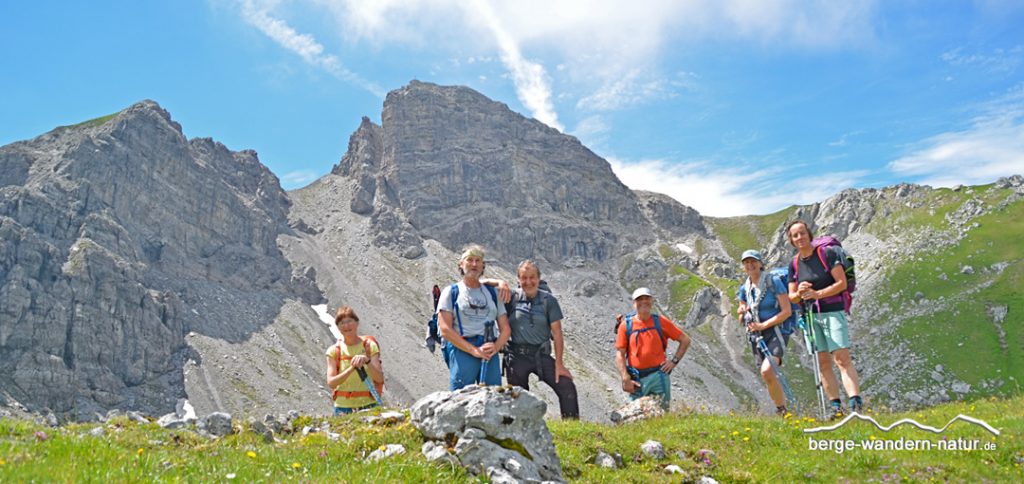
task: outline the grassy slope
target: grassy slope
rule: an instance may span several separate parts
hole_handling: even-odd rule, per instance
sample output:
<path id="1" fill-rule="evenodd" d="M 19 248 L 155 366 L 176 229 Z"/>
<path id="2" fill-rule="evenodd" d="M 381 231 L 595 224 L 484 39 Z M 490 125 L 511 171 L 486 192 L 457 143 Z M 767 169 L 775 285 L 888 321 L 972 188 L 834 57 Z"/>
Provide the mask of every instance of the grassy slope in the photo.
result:
<path id="1" fill-rule="evenodd" d="M 966 238 L 955 246 L 930 254 L 921 254 L 922 262 L 903 264 L 890 269 L 882 294 L 901 294 L 891 302 L 895 305 L 906 305 L 918 291 L 929 301 L 954 301 L 951 308 L 905 321 L 898 330 L 898 336 L 909 344 L 912 350 L 928 359 L 929 368 L 941 363 L 945 370 L 972 385 L 972 396 L 982 396 L 991 393 L 1005 395 L 1021 393 L 1020 381 L 1024 376 L 1024 329 L 1019 322 L 1019 315 L 1024 313 L 1024 298 L 1019 289 L 1024 282 L 1024 247 L 1019 240 L 1024 231 L 1024 201 L 1019 201 L 1000 211 L 995 211 L 976 220 L 980 226 L 971 230 Z M 1000 344 L 999 331 L 989 313 L 989 307 L 1007 306 L 1007 316 L 1002 325 L 1005 347 Z M 1006 384 L 996 389 L 983 389 L 980 385 L 984 380 L 1002 379 Z M 1001 190 L 990 189 L 984 194 L 993 201 L 1000 201 Z M 1008 263 L 1000 273 L 990 269 L 995 263 Z M 966 264 L 975 269 L 973 274 L 961 273 Z M 928 387 L 929 381 L 917 382 L 917 386 Z M 910 220 L 918 221 L 927 217 L 919 215 Z"/>
<path id="2" fill-rule="evenodd" d="M 729 256 L 737 260 L 744 250 L 751 249 L 764 250 L 769 240 L 766 236 L 781 228 L 792 216 L 796 209 L 795 205 L 771 214 L 760 216 L 746 216 L 726 218 L 720 218 L 708 217 L 707 220 Z"/>
<path id="3" fill-rule="evenodd" d="M 889 478 L 947 481 L 1011 481 L 1020 478 L 1024 459 L 1024 417 L 1019 410 L 1024 404 L 1024 397 L 949 404 L 914 413 L 874 416 L 885 426 L 907 416 L 923 424 L 940 427 L 959 413 L 982 419 L 1002 432 L 997 438 L 977 426 L 959 422 L 943 433 L 950 438 L 976 439 L 996 445 L 994 450 L 956 451 L 877 451 L 858 449 L 842 452 L 808 450 L 810 436 L 801 430 L 819 426 L 821 422 L 753 416 L 713 416 L 698 414 L 677 414 L 623 426 L 581 422 L 549 422 L 567 479 L 583 482 L 646 482 L 666 480 L 663 468 L 670 463 L 681 467 L 689 480 L 708 475 L 722 482 L 874 480 Z M 474 479 L 460 469 L 426 463 L 418 451 L 423 441 L 408 423 L 387 427 L 369 426 L 352 417 L 328 418 L 333 431 L 343 435 L 340 441 L 330 441 L 321 434 L 289 437 L 284 443 L 267 444 L 250 432 L 208 442 L 185 430 L 165 430 L 153 424 L 142 425 L 120 418 L 106 425 L 106 435 L 97 438 L 87 434 L 99 424 L 82 424 L 52 429 L 21 421 L 0 420 L 0 482 L 67 480 L 73 482 L 120 481 L 223 481 L 230 475 L 242 482 L 318 481 L 385 482 L 466 482 Z M 936 442 L 943 437 L 903 425 L 885 434 L 866 422 L 852 422 L 833 432 L 814 434 L 814 439 L 921 439 Z M 383 444 L 402 443 L 408 452 L 379 463 L 363 463 L 363 457 Z M 663 442 L 669 457 L 658 462 L 642 456 L 638 447 L 649 438 Z M 596 467 L 591 461 L 599 450 L 623 455 L 624 468 L 613 470 Z M 706 462 L 700 455 L 703 448 L 713 452 Z"/>

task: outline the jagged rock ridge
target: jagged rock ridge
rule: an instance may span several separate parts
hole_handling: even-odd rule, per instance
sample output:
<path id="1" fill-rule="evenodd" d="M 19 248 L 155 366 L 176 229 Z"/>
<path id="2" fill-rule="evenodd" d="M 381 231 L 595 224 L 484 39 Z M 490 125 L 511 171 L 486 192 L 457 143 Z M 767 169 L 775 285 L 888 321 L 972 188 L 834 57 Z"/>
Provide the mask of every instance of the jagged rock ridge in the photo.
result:
<path id="1" fill-rule="evenodd" d="M 138 103 L 108 119 L 59 128 L 34 139 L 0 147 L 0 265 L 0 386 L 7 397 L 36 410 L 47 408 L 64 415 L 86 418 L 110 408 L 133 408 L 159 414 L 184 395 L 182 365 L 186 359 L 200 359 L 185 345 L 184 336 L 191 331 L 237 342 L 272 319 L 285 297 L 321 298 L 307 275 L 295 274 L 276 246 L 277 235 L 286 233 L 289 202 L 276 177 L 260 163 L 253 151 L 232 152 L 210 139 L 187 140 L 167 112 L 151 101 Z"/>

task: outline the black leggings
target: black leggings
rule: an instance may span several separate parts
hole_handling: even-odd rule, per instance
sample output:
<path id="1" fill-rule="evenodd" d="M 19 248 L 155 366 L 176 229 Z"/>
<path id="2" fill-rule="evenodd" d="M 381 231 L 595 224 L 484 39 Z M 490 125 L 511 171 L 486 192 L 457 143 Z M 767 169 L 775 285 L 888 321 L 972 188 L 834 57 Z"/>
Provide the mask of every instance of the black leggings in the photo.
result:
<path id="1" fill-rule="evenodd" d="M 553 357 L 546 354 L 542 354 L 536 357 L 529 355 L 509 354 L 506 360 L 507 383 L 529 391 L 529 377 L 531 373 L 535 374 L 555 392 L 559 400 L 562 419 L 579 419 L 579 412 L 576 387 L 572 379 L 564 376 L 555 384 L 555 363 Z"/>

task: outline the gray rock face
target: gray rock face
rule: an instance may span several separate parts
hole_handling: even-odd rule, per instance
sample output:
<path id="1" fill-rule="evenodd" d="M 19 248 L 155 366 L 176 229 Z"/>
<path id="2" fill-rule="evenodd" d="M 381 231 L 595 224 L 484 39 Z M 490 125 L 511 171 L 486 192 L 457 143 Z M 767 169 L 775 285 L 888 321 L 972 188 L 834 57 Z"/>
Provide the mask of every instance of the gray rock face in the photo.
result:
<path id="1" fill-rule="evenodd" d="M 535 120 L 528 119 L 466 87 L 445 87 L 414 81 L 406 87 L 390 92 L 385 100 L 381 127 L 366 119 L 350 139 L 349 150 L 332 172 L 355 179 L 359 186 L 351 208 L 358 213 L 373 214 L 376 243 L 413 255 L 409 247 L 418 245 L 423 238 L 436 239 L 450 248 L 484 240 L 499 257 L 515 260 L 530 257 L 560 262 L 577 256 L 586 260 L 604 260 L 619 255 L 628 233 L 635 245 L 652 237 L 637 196 L 615 177 L 609 164 L 572 137 L 560 133 Z M 677 214 L 663 207 L 668 201 L 651 201 L 648 212 L 668 230 L 681 231 L 690 226 L 702 226 L 694 213 Z M 675 218 L 685 219 L 687 225 L 677 226 Z"/>
<path id="2" fill-rule="evenodd" d="M 225 436 L 233 433 L 233 423 L 231 415 L 223 412 L 215 412 L 199 420 L 198 429 L 205 431 L 214 436 Z"/>
<path id="3" fill-rule="evenodd" d="M 110 408 L 137 409 L 156 415 L 172 409 L 177 398 L 184 396 L 181 366 L 189 351 L 182 338 L 189 330 L 237 341 L 274 317 L 285 294 L 317 300 L 320 293 L 309 279 L 293 271 L 276 246 L 277 235 L 292 231 L 287 225 L 288 200 L 276 179 L 251 151 L 233 152 L 209 139 L 187 140 L 169 114 L 150 100 L 133 106 L 107 120 L 56 129 L 37 138 L 0 147 L 0 388 L 32 409 L 47 408 L 81 419 Z M 216 292 L 229 297 L 212 300 Z"/>
<path id="4" fill-rule="evenodd" d="M 421 399 L 411 408 L 411 422 L 427 439 L 440 440 L 458 437 L 455 452 L 462 465 L 474 473 L 508 475 L 519 480 L 562 480 L 560 463 L 550 434 L 543 419 L 546 409 L 544 402 L 529 392 L 515 387 L 481 387 L 473 385 L 454 392 L 436 392 Z"/>

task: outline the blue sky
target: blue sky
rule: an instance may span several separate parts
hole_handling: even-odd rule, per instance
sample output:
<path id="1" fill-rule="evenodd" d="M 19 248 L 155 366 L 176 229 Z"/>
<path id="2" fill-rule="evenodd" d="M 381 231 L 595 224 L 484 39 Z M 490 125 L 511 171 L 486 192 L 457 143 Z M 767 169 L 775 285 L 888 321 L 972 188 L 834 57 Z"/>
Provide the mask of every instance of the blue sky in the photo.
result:
<path id="1" fill-rule="evenodd" d="M 721 0 L 562 1 L 329 0 L 289 1 L 185 0 L 173 2 L 3 2 L 0 14 L 0 145 L 33 137 L 53 128 L 112 113 L 143 99 L 153 99 L 170 111 L 189 137 L 212 137 L 234 150 L 254 149 L 288 189 L 300 187 L 325 174 L 339 161 L 362 115 L 379 122 L 384 93 L 415 80 L 465 85 L 574 136 L 608 161 L 627 186 L 669 194 L 706 215 L 722 216 L 772 212 L 794 203 L 818 202 L 844 188 L 881 187 L 905 181 L 940 186 L 986 183 L 1024 170 L 1024 2 Z"/>

